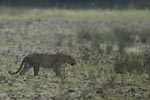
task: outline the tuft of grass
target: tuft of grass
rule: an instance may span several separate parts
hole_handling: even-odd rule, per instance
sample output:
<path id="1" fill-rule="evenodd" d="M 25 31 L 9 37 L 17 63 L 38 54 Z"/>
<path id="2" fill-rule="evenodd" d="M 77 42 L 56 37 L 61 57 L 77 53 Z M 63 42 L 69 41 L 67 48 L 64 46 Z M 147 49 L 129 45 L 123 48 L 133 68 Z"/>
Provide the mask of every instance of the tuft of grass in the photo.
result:
<path id="1" fill-rule="evenodd" d="M 139 33 L 139 38 L 141 43 L 146 44 L 150 44 L 150 30 L 144 30 L 143 32 Z"/>
<path id="2" fill-rule="evenodd" d="M 134 35 L 136 35 L 132 33 L 134 32 L 131 32 L 128 30 L 124 28 L 119 27 L 115 27 L 113 30 L 114 37 L 116 40 L 118 47 L 118 49 L 119 53 L 123 53 L 125 48 L 126 47 L 133 44 L 134 42 L 133 34 Z"/>
<path id="3" fill-rule="evenodd" d="M 149 65 L 150 66 L 149 60 L 150 58 L 150 52 L 149 48 L 145 48 L 145 50 L 144 50 L 140 53 L 141 52 L 135 53 L 128 53 L 118 54 L 116 57 L 114 64 L 114 69 L 116 73 L 124 74 L 125 73 L 130 72 L 128 73 L 133 73 L 135 72 L 139 74 L 143 74 L 144 73 L 150 75 L 149 71 L 150 69 Z"/>

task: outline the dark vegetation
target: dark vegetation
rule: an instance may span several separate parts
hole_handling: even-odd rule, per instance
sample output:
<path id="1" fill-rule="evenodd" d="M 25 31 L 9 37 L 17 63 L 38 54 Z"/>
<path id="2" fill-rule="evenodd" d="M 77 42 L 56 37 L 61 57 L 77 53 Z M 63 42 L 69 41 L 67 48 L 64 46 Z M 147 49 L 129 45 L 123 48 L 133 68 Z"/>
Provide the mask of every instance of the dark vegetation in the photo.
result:
<path id="1" fill-rule="evenodd" d="M 150 6 L 150 1 L 148 0 L 1 0 L 0 3 L 1 5 L 8 6 L 29 7 L 33 7 L 50 8 L 149 8 Z"/>

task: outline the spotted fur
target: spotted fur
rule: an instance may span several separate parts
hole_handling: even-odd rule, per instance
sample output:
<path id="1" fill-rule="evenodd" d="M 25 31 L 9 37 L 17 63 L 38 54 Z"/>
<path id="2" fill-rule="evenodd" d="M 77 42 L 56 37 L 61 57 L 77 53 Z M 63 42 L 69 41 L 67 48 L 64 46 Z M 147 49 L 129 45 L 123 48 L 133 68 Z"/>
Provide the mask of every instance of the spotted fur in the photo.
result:
<path id="1" fill-rule="evenodd" d="M 56 76 L 59 76 L 60 72 L 59 66 L 65 63 L 67 63 L 73 66 L 73 65 L 77 64 L 76 63 L 75 59 L 68 55 L 58 53 L 56 54 L 49 54 L 33 53 L 35 54 L 30 54 L 24 57 L 24 59 L 23 59 L 19 69 L 15 72 L 11 72 L 9 71 L 10 74 L 15 74 L 20 73 L 18 74 L 23 75 L 33 67 L 34 72 L 34 76 L 37 76 L 39 72 L 40 67 L 48 68 L 52 68 L 56 74 Z"/>

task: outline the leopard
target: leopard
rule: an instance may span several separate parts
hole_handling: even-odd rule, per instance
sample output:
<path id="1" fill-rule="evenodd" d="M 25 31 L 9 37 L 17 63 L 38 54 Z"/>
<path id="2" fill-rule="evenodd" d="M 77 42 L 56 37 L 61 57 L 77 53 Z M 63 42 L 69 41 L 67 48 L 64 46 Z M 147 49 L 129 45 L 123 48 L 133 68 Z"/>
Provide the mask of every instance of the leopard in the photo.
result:
<path id="1" fill-rule="evenodd" d="M 8 73 L 12 75 L 14 74 L 25 75 L 25 73 L 29 71 L 32 67 L 33 68 L 34 74 L 34 76 L 38 76 L 38 75 L 40 68 L 40 67 L 45 68 L 52 68 L 55 73 L 56 76 L 59 76 L 60 74 L 60 67 L 61 65 L 66 63 L 72 66 L 74 66 L 76 63 L 76 61 L 72 56 L 60 53 L 52 54 L 35 53 L 34 53 L 32 54 L 28 54 L 28 55 L 24 57 L 22 61 L 19 69 L 15 72 L 7 71 L 10 72 Z"/>

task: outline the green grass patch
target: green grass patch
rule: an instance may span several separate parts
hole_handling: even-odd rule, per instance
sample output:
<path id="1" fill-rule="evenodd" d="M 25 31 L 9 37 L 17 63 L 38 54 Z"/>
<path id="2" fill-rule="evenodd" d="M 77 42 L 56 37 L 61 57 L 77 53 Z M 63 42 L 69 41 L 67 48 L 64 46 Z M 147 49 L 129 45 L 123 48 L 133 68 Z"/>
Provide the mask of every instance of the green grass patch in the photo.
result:
<path id="1" fill-rule="evenodd" d="M 11 8 L 1 7 L 0 10 L 0 21 L 4 21 L 19 20 L 34 19 L 38 19 L 43 18 L 41 19 L 47 18 L 45 19 L 60 20 L 64 20 L 81 21 L 150 21 L 150 11 L 148 10 L 138 10 L 134 9 L 124 10 L 110 10 L 104 9 L 106 10 L 98 9 L 91 9 L 85 10 L 81 9 L 81 10 L 56 9 L 39 9 L 33 8 L 35 9 L 27 8 Z"/>

